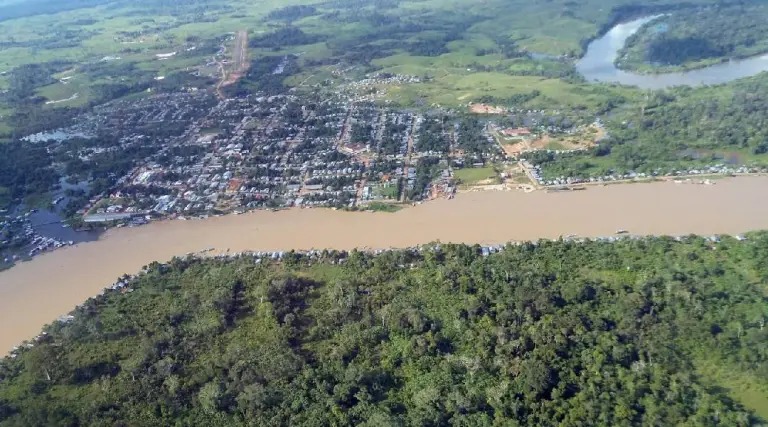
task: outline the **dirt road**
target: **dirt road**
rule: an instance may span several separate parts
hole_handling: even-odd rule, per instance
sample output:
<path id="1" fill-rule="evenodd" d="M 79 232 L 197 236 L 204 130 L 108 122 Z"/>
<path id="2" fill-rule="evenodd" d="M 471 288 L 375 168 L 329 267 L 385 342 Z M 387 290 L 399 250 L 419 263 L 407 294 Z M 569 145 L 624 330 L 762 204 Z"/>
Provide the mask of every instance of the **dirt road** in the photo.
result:
<path id="1" fill-rule="evenodd" d="M 222 53 L 214 58 L 221 72 L 221 77 L 215 88 L 217 96 L 221 99 L 225 99 L 222 88 L 235 83 L 246 74 L 250 64 L 248 60 L 248 32 L 245 30 L 239 30 L 235 36 L 231 64 L 229 64 L 218 56 L 226 57 L 228 50 L 226 44 L 222 45 Z"/>

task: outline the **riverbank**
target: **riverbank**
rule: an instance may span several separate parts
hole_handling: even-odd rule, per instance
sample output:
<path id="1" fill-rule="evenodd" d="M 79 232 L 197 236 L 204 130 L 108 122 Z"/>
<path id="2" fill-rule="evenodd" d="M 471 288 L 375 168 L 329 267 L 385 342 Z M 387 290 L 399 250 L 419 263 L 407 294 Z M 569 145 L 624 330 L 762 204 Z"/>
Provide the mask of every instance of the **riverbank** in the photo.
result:
<path id="1" fill-rule="evenodd" d="M 693 69 L 689 71 L 647 74 L 623 70 L 616 66 L 616 62 L 630 37 L 634 35 L 645 25 L 662 15 L 655 15 L 618 24 L 612 28 L 602 36 L 590 42 L 583 57 L 577 62 L 576 67 L 580 74 L 588 81 L 594 81 L 606 83 L 617 83 L 651 90 L 664 89 L 676 86 L 696 86 L 721 84 L 747 77 L 753 76 L 768 70 L 768 55 L 757 55 L 743 59 L 717 63 L 706 67 Z"/>
<path id="2" fill-rule="evenodd" d="M 619 68 L 629 71 L 647 74 L 657 74 L 673 72 L 684 72 L 708 67 L 721 63 L 752 58 L 768 53 L 768 30 L 763 25 L 768 16 L 768 8 L 755 2 L 747 2 L 747 4 L 729 5 L 713 8 L 705 7 L 693 8 L 685 12 L 667 13 L 644 25 L 627 40 L 625 46 L 621 49 L 618 61 Z"/>
<path id="3" fill-rule="evenodd" d="M 619 56 L 621 60 L 617 59 L 614 63 L 619 70 L 636 74 L 650 76 L 661 75 L 671 73 L 685 73 L 707 68 L 721 64 L 726 64 L 733 61 L 741 61 L 760 58 L 768 53 L 764 51 L 757 52 L 753 54 L 737 55 L 726 57 L 709 58 L 705 60 L 687 63 L 680 65 L 658 65 L 649 63 L 635 57 L 629 57 L 630 54 L 620 50 Z"/>
<path id="4" fill-rule="evenodd" d="M 98 241 L 80 244 L 43 255 L 0 273 L 0 321 L 4 326 L 0 338 L 0 348 L 9 349 L 23 340 L 35 336 L 43 325 L 66 313 L 125 273 L 133 274 L 149 263 L 213 247 L 214 253 L 246 251 L 371 248 L 407 247 L 439 240 L 444 242 L 498 244 L 516 240 L 532 240 L 570 235 L 585 237 L 611 236 L 620 228 L 637 235 L 737 234 L 752 230 L 768 229 L 768 177 L 722 179 L 715 185 L 677 185 L 670 182 L 592 187 L 587 190 L 561 193 L 498 191 L 462 193 L 452 200 L 437 200 L 393 213 L 344 212 L 327 209 L 293 209 L 276 212 L 264 211 L 198 220 L 156 222 L 143 227 L 108 230 Z"/>

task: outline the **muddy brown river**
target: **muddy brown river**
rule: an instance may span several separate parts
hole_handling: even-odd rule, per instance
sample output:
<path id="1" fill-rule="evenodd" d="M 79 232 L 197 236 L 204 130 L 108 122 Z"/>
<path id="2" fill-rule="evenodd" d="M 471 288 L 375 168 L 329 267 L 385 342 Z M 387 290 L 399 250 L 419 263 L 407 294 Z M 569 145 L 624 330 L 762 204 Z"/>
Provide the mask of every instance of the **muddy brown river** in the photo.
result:
<path id="1" fill-rule="evenodd" d="M 68 312 L 125 273 L 133 273 L 154 260 L 164 261 L 176 256 L 212 247 L 216 252 L 254 250 L 385 248 L 405 247 L 434 241 L 496 244 L 516 240 L 532 240 L 573 234 L 585 237 L 608 236 L 623 228 L 636 235 L 733 234 L 768 228 L 768 177 L 722 179 L 714 185 L 676 184 L 671 182 L 607 186 L 566 193 L 476 192 L 459 194 L 454 200 L 437 200 L 394 213 L 356 213 L 317 209 L 299 209 L 276 212 L 260 211 L 253 213 L 200 220 L 158 222 L 142 227 L 110 230 L 99 240 L 63 249 L 41 256 L 0 273 L 0 353 L 38 334 L 43 325 Z"/>

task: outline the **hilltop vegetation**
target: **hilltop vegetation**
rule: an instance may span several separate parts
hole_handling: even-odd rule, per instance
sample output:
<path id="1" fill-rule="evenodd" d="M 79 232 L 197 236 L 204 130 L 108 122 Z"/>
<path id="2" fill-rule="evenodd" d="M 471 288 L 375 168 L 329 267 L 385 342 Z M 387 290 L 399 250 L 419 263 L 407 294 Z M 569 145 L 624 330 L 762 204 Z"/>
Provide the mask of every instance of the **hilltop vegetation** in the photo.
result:
<path id="1" fill-rule="evenodd" d="M 743 243 L 729 237 L 717 243 L 692 236 L 679 243 L 669 238 L 580 243 L 552 242 L 514 246 L 485 258 L 478 247 L 444 245 L 439 250 L 390 252 L 381 255 L 324 253 L 315 262 L 289 253 L 283 262 L 255 264 L 251 257 L 232 260 L 176 259 L 166 266 L 155 263 L 121 290 L 87 301 L 68 323 L 56 322 L 35 344 L 0 362 L 0 424 L 7 425 L 536 425 L 753 425 L 768 414 L 768 341 L 766 293 L 768 282 L 768 235 L 760 234 Z"/>
<path id="2" fill-rule="evenodd" d="M 648 72 L 664 72 L 698 68 L 726 60 L 744 58 L 768 52 L 768 28 L 764 25 L 768 17 L 768 6 L 761 2 L 741 2 L 739 3 L 727 3 L 664 16 L 647 24 L 628 40 L 620 56 L 619 64 L 622 68 Z"/>

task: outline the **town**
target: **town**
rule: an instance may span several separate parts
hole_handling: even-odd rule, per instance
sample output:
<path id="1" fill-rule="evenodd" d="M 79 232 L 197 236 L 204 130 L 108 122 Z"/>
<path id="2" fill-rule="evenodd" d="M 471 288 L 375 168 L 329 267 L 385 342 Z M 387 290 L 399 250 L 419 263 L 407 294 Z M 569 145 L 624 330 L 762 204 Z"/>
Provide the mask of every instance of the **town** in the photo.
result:
<path id="1" fill-rule="evenodd" d="M 0 262 L 0 268 L 9 265 L 13 262 L 19 260 L 22 256 L 31 257 L 45 252 L 74 244 L 73 240 L 60 240 L 56 238 L 42 235 L 36 231 L 30 218 L 35 212 L 31 211 L 0 220 Z M 21 250 L 5 253 L 4 249 L 15 249 L 26 249 L 26 251 Z"/>
<path id="2" fill-rule="evenodd" d="M 83 182 L 98 181 L 83 198 L 70 200 L 69 213 L 81 218 L 84 224 L 140 225 L 157 218 L 197 218 L 262 209 L 329 207 L 356 210 L 383 209 L 440 198 L 452 198 L 459 189 L 535 189 L 649 179 L 664 176 L 687 176 L 755 173 L 763 170 L 719 164 L 695 170 L 616 173 L 601 177 L 547 177 L 536 159 L 538 155 L 563 156 L 590 149 L 609 136 L 598 118 L 591 124 L 575 124 L 557 112 L 505 109 L 475 104 L 470 106 L 471 115 L 437 108 L 426 111 L 401 110 L 382 106 L 352 92 L 321 98 L 290 93 L 275 95 L 258 94 L 219 100 L 208 91 L 190 88 L 183 91 L 153 94 L 136 100 L 116 101 L 99 107 L 77 119 L 70 127 L 35 136 L 33 143 L 59 138 L 48 150 L 71 156 L 62 168 Z M 117 163 L 119 167 L 105 167 L 105 162 Z"/>
<path id="3" fill-rule="evenodd" d="M 348 209 L 365 209 L 373 202 L 418 202 L 437 197 L 452 197 L 458 188 L 452 170 L 468 166 L 482 166 L 504 160 L 504 155 L 484 124 L 475 119 L 455 120 L 442 111 L 432 114 L 386 109 L 369 102 L 302 99 L 294 95 L 256 95 L 213 102 L 211 97 L 201 91 L 159 95 L 136 102 L 109 104 L 84 117 L 60 134 L 92 136 L 76 154 L 76 161 L 87 165 L 99 161 L 105 156 L 147 154 L 102 193 L 93 195 L 78 212 L 87 224 L 128 220 L 132 225 L 157 217 L 199 217 L 264 208 L 275 209 L 290 207 L 330 207 Z"/>

